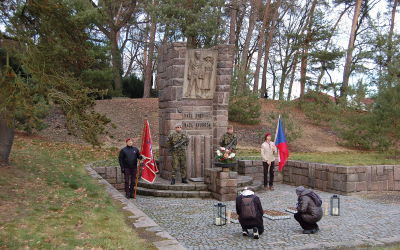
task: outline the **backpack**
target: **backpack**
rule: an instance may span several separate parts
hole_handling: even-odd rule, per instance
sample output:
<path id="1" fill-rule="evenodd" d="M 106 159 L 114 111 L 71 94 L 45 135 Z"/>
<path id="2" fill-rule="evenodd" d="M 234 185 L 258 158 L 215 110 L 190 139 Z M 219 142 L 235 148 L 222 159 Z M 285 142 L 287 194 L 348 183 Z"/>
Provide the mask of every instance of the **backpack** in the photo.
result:
<path id="1" fill-rule="evenodd" d="M 255 196 L 254 195 L 251 197 L 242 197 L 242 201 L 241 218 L 244 219 L 255 219 L 257 215 L 256 212 L 255 204 L 253 200 L 254 200 Z"/>

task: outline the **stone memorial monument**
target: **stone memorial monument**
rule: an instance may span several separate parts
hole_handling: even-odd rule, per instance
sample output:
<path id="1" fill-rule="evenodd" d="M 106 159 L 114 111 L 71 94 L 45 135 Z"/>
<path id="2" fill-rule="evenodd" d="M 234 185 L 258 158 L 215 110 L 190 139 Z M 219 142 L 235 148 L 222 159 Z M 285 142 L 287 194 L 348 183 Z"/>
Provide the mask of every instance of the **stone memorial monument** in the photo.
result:
<path id="1" fill-rule="evenodd" d="M 166 140 L 170 133 L 174 131 L 175 124 L 181 123 L 183 131 L 189 135 L 189 144 L 187 148 L 187 179 L 194 178 L 204 178 L 205 169 L 213 168 L 214 154 L 221 136 L 225 133 L 228 122 L 228 112 L 229 94 L 234 56 L 234 45 L 220 45 L 207 49 L 188 49 L 185 42 L 177 42 L 159 48 L 158 76 L 159 104 L 159 127 L 160 149 L 159 168 L 161 177 L 170 180 L 171 176 L 171 157 L 168 153 Z M 181 177 L 177 175 L 177 181 Z"/>

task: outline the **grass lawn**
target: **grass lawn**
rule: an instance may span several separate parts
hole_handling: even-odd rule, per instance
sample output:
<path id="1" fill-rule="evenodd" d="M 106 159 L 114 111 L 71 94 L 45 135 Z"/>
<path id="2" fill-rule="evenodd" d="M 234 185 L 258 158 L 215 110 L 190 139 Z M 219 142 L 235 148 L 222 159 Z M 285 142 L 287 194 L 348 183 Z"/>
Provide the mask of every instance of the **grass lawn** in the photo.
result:
<path id="1" fill-rule="evenodd" d="M 394 155 L 390 153 L 385 153 L 362 151 L 350 151 L 348 152 L 314 152 L 310 153 L 302 152 L 289 152 L 289 160 L 295 160 L 312 162 L 332 164 L 338 165 L 349 166 L 378 165 L 396 165 L 400 164 L 400 159 L 394 159 L 393 157 Z M 238 159 L 242 159 L 247 160 L 251 159 L 258 160 L 262 160 L 260 153 L 258 149 L 247 149 L 243 150 L 239 149 L 237 154 Z"/>
<path id="2" fill-rule="evenodd" d="M 154 249 L 154 247 L 138 236 L 138 231 L 132 227 L 132 223 L 127 223 L 120 203 L 114 201 L 102 187 L 98 186 L 96 181 L 86 174 L 85 163 L 117 158 L 118 150 L 114 149 L 100 149 L 61 143 L 48 142 L 28 139 L 16 136 L 11 155 L 11 166 L 0 168 L 0 249 Z"/>

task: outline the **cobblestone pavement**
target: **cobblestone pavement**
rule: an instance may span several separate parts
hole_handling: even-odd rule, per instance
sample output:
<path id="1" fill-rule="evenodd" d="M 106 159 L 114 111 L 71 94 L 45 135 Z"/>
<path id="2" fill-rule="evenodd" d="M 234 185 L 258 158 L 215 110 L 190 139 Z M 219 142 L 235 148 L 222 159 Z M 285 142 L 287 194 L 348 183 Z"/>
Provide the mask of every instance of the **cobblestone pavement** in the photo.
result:
<path id="1" fill-rule="evenodd" d="M 301 228 L 294 218 L 279 220 L 271 220 L 264 218 L 265 233 L 261 235 L 259 241 L 250 236 L 241 236 L 241 225 L 232 223 L 224 226 L 215 226 L 212 221 L 213 207 L 219 201 L 212 199 L 188 198 L 179 199 L 143 196 L 139 195 L 134 203 L 137 207 L 174 238 L 184 247 L 190 249 L 314 249 L 343 247 L 347 248 L 375 246 L 380 246 L 387 244 L 400 243 L 400 205 L 390 204 L 385 204 L 355 196 L 340 196 L 341 211 L 339 216 L 324 216 L 319 223 L 320 231 L 312 235 L 304 235 Z M 264 209 L 272 209 L 285 212 L 285 208 L 294 207 L 297 201 L 297 197 L 295 193 L 295 187 L 283 184 L 275 186 L 275 191 L 264 191 L 255 193 L 260 197 Z M 323 203 L 329 202 L 332 194 L 320 191 L 314 191 L 321 196 Z M 224 202 L 228 209 L 235 212 L 235 201 Z"/>

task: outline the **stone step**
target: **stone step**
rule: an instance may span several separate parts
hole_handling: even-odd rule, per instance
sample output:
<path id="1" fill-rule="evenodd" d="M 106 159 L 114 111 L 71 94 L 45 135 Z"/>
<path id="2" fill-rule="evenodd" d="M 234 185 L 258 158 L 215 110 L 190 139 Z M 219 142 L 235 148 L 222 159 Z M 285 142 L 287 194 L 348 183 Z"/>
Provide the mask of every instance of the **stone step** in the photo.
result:
<path id="1" fill-rule="evenodd" d="M 252 185 L 253 181 L 253 178 L 249 176 L 239 175 L 238 176 L 238 184 L 237 182 L 238 188 L 244 188 L 244 187 Z"/>
<path id="2" fill-rule="evenodd" d="M 211 198 L 212 196 L 210 191 L 208 191 L 207 185 L 203 182 L 197 182 L 189 181 L 189 184 L 182 184 L 178 179 L 175 185 L 171 185 L 169 180 L 158 177 L 153 184 L 148 183 L 143 180 L 139 180 L 137 190 L 137 194 L 148 196 L 163 197 L 186 198 Z M 260 181 L 253 181 L 253 177 L 238 175 L 238 191 L 242 191 L 244 187 L 252 187 L 256 191 L 262 190 L 263 186 Z"/>
<path id="3" fill-rule="evenodd" d="M 163 197 L 184 198 L 211 198 L 211 192 L 209 191 L 191 191 L 175 190 L 167 189 L 169 190 L 164 190 L 150 189 L 142 187 L 138 187 L 137 190 L 137 194 L 148 196 Z"/>
<path id="4" fill-rule="evenodd" d="M 153 183 L 152 184 L 144 181 L 145 180 L 139 180 L 138 185 L 138 187 L 146 188 L 147 189 L 151 190 L 151 189 L 167 191 L 167 190 L 174 191 L 208 191 L 207 186 L 208 185 L 203 182 L 193 182 L 189 181 L 189 184 L 183 184 L 177 180 L 175 185 L 171 185 L 169 180 L 167 180 L 160 178 L 156 178 L 159 180 L 157 180 Z"/>

